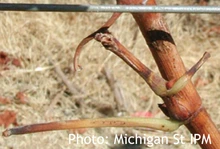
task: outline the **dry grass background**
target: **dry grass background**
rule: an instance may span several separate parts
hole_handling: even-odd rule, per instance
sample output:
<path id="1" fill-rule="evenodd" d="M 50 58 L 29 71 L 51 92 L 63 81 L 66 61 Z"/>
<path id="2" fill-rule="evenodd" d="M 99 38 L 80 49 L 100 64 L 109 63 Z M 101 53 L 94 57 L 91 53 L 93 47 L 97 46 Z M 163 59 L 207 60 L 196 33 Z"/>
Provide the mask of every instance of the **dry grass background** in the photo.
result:
<path id="1" fill-rule="evenodd" d="M 77 44 L 86 36 L 98 28 L 110 17 L 111 13 L 81 13 L 19 12 L 0 12 L 0 50 L 8 53 L 13 56 L 22 60 L 22 68 L 10 66 L 10 70 L 1 72 L 0 83 L 0 96 L 9 98 L 13 101 L 16 93 L 20 91 L 24 91 L 28 98 L 28 104 L 17 104 L 14 102 L 8 105 L 1 105 L 0 110 L 14 110 L 17 114 L 17 122 L 22 125 L 43 122 L 84 118 L 110 117 L 113 116 L 128 116 L 137 111 L 148 111 L 153 113 L 156 118 L 166 118 L 156 105 L 163 101 L 154 94 L 141 78 L 121 60 L 114 55 L 107 51 L 98 43 L 93 41 L 84 47 L 80 60 L 83 70 L 74 75 L 69 71 L 72 66 L 73 57 Z M 177 46 L 180 54 L 187 68 L 190 68 L 203 54 L 206 51 L 210 52 L 212 56 L 196 75 L 193 79 L 201 82 L 197 87 L 198 91 L 202 98 L 204 104 L 213 120 L 219 127 L 220 117 L 219 107 L 220 105 L 220 72 L 219 58 L 220 56 L 220 34 L 217 32 L 208 32 L 209 29 L 216 26 L 220 26 L 220 15 L 214 14 L 168 14 L 164 15 Z M 68 135 L 71 131 L 55 131 L 53 132 L 45 132 L 4 138 L 0 137 L 0 148 L 6 149 L 27 148 L 43 148 L 47 149 L 52 148 L 56 149 L 61 148 L 114 148 L 112 144 L 94 145 L 83 145 L 74 143 L 68 144 Z M 123 14 L 115 24 L 110 29 L 117 38 L 129 49 L 145 64 L 158 74 L 158 71 L 154 61 L 133 19 L 130 14 Z M 172 133 L 154 132 L 129 128 L 109 128 L 89 129 L 81 136 L 109 136 L 110 138 L 116 133 L 132 133 L 145 134 L 153 136 L 171 136 L 176 133 L 188 137 L 189 133 L 183 126 L 180 129 Z M 125 112 L 118 110 L 113 93 L 108 85 L 105 76 L 99 71 L 103 66 L 113 73 L 126 101 L 124 102 Z M 68 90 L 60 78 L 54 70 L 55 66 L 50 63 L 52 59 L 55 64 L 60 66 L 67 78 L 83 91 L 83 93 L 71 95 L 68 94 Z M 113 4 L 114 0 L 104 1 L 106 0 L 66 0 L 65 3 L 76 4 Z M 172 4 L 193 5 L 197 1 L 183 0 L 178 1 L 172 0 L 157 0 L 158 4 Z M 199 146 L 188 144 L 182 145 L 157 145 L 153 148 L 177 148 L 182 149 L 186 148 L 193 149 L 199 148 Z M 0 0 L 0 2 L 34 2 L 53 3 L 56 1 L 50 0 L 30 0 L 26 1 Z M 220 5 L 220 1 L 215 0 L 210 0 L 210 5 Z M 79 107 L 75 102 L 76 100 L 83 101 L 83 105 Z M 56 3 L 64 3 L 63 1 L 57 0 Z M 5 129 L 0 126 L 1 133 Z M 42 68 L 37 72 L 36 68 Z"/>

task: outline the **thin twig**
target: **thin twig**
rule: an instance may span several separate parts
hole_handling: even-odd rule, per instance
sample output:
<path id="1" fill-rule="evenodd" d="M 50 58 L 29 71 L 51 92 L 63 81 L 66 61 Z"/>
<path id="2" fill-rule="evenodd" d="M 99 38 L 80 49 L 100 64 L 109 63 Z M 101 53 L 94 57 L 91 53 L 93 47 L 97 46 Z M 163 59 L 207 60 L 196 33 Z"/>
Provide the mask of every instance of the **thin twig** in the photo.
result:
<path id="1" fill-rule="evenodd" d="M 108 68 L 104 67 L 103 68 L 101 72 L 106 76 L 107 82 L 111 89 L 114 95 L 116 104 L 118 111 L 125 111 L 126 109 L 126 112 L 130 112 L 128 111 L 132 109 L 127 110 L 129 109 L 128 108 L 124 108 L 128 106 L 129 105 L 125 104 L 125 100 L 126 101 L 124 96 L 123 93 L 122 89 L 120 88 L 112 73 L 110 72 Z"/>
<path id="2" fill-rule="evenodd" d="M 53 109 L 54 106 L 56 105 L 60 98 L 63 93 L 63 89 L 62 91 L 58 92 L 52 100 L 50 104 L 45 113 L 45 117 L 46 115 L 48 117 L 51 113 Z"/>
<path id="3" fill-rule="evenodd" d="M 63 72 L 58 64 L 55 64 L 53 60 L 51 58 L 50 60 L 50 64 L 51 62 L 54 66 L 54 69 L 57 74 L 61 79 L 68 89 L 72 95 L 76 95 L 83 94 L 85 93 L 80 89 L 72 82 L 68 80 L 68 79 Z M 80 98 L 75 98 L 74 97 L 75 101 L 76 104 L 82 106 L 80 107 L 85 106 L 84 100 L 80 100 Z M 83 110 L 83 108 L 80 109 Z"/>
<path id="4" fill-rule="evenodd" d="M 61 79 L 66 86 L 69 90 L 71 93 L 71 94 L 75 95 L 73 94 L 80 94 L 78 93 L 83 92 L 76 86 L 78 85 L 76 85 L 72 82 L 70 82 L 61 69 L 59 65 L 55 64 L 53 60 L 50 60 L 50 62 L 54 65 L 54 69 L 57 74 Z"/>

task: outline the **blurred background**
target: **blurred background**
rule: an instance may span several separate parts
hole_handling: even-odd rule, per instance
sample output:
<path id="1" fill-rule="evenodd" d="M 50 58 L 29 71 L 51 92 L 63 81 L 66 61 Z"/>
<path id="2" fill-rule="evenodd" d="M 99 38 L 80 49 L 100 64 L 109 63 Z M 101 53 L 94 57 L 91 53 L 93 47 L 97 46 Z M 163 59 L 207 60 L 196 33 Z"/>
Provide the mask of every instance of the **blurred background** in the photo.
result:
<path id="1" fill-rule="evenodd" d="M 56 121 L 89 118 L 112 117 L 139 116 L 165 118 L 167 117 L 158 109 L 158 103 L 162 103 L 161 99 L 155 95 L 142 78 L 137 74 L 119 58 L 110 52 L 105 50 L 100 43 L 93 40 L 84 47 L 80 57 L 79 62 L 83 69 L 75 74 L 72 72 L 73 58 L 74 53 L 77 46 L 82 39 L 102 26 L 112 13 L 89 13 L 45 12 L 11 12 L 1 11 L 0 16 L 0 91 L 0 132 L 4 131 L 6 126 L 10 128 L 19 125 Z M 211 53 L 211 57 L 193 77 L 193 81 L 201 97 L 205 107 L 218 128 L 220 128 L 220 112 L 218 106 L 220 106 L 220 72 L 219 58 L 220 56 L 220 14 L 181 14 L 163 14 L 168 26 L 177 46 L 179 52 L 187 69 L 191 68 L 206 51 Z M 154 145 L 153 148 L 157 149 L 162 148 L 177 149 L 198 149 L 199 145 L 193 145 L 189 143 L 190 136 L 188 130 L 184 126 L 174 132 L 168 133 L 140 128 L 102 128 L 58 131 L 46 132 L 17 136 L 13 136 L 6 138 L 0 137 L 0 148 L 6 149 L 29 148 L 57 149 L 64 148 L 87 148 L 108 149 L 115 148 L 122 149 L 147 148 L 147 145 L 127 145 L 112 144 L 115 134 L 139 135 L 154 136 L 166 136 L 170 138 L 168 145 Z M 146 44 L 134 20 L 130 14 L 124 13 L 110 29 L 118 40 L 147 66 L 160 76 L 158 69 Z M 77 4 L 115 4 L 115 0 L 59 0 L 55 1 L 51 0 L 0 0 L 0 2 L 21 3 L 44 3 Z M 89 136 L 108 136 L 108 142 L 104 144 L 78 144 L 73 142 L 69 144 L 67 136 L 72 133 L 78 133 L 84 137 Z M 206 0 L 157 0 L 158 5 L 220 5 L 220 1 L 214 0 L 204 1 Z M 173 145 L 173 140 L 172 138 L 174 134 L 180 134 L 185 136 L 186 145 Z M 70 85 L 68 88 L 63 81 L 68 81 Z"/>

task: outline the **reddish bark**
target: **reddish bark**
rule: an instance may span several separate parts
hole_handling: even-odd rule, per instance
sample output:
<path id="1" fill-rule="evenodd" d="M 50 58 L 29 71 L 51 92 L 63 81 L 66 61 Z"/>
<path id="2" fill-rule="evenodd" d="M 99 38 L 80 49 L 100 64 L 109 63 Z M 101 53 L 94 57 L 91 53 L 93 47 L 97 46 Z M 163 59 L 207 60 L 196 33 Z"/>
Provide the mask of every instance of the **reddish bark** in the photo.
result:
<path id="1" fill-rule="evenodd" d="M 183 75 L 186 71 L 186 70 L 181 58 L 178 53 L 173 39 L 169 31 L 165 22 L 162 17 L 160 13 L 133 13 L 132 15 L 136 21 L 148 45 L 157 64 L 161 74 L 164 79 L 168 80 L 177 79 Z M 216 127 L 210 118 L 206 110 L 202 106 L 201 99 L 191 81 L 180 91 L 180 92 L 173 96 L 169 97 L 163 97 L 164 104 L 159 106 L 162 110 L 172 118 L 178 120 L 186 122 L 186 126 L 192 134 L 196 134 L 195 133 L 206 136 L 210 135 L 213 144 L 202 144 L 202 140 L 198 141 L 198 142 L 203 149 L 215 149 L 220 148 L 220 135 Z M 118 4 L 126 4 L 139 5 L 143 3 L 143 0 L 117 0 Z M 156 5 L 155 0 L 148 0 L 146 5 Z"/>

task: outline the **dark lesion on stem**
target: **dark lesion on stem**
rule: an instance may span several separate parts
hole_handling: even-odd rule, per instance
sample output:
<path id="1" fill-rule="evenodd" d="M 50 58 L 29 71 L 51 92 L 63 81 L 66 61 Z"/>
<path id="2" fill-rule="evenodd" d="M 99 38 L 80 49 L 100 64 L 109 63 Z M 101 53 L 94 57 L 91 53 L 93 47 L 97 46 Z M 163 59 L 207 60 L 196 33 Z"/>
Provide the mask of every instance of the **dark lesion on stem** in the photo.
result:
<path id="1" fill-rule="evenodd" d="M 151 70 L 142 63 L 131 53 L 111 34 L 109 33 L 97 33 L 95 37 L 95 39 L 99 42 L 108 50 L 114 53 L 118 56 L 123 60 L 141 76 L 155 93 L 161 97 L 164 101 L 164 104 L 159 104 L 159 106 L 166 116 L 170 117 L 170 118 L 182 121 L 189 121 L 198 112 L 192 113 L 190 115 L 190 113 L 185 106 L 178 102 L 177 98 L 171 98 L 174 96 L 186 86 L 193 76 L 198 70 L 207 60 L 210 56 L 210 54 L 206 52 L 204 54 L 200 60 L 188 71 L 182 76 L 180 78 L 167 81 L 153 73 Z M 167 108 L 170 108 L 173 107 L 173 109 L 178 109 L 177 111 L 183 112 L 188 112 L 188 114 L 185 114 L 185 117 L 179 117 L 178 115 L 170 113 L 169 109 Z"/>
<path id="2" fill-rule="evenodd" d="M 121 44 L 112 34 L 106 33 L 97 33 L 95 37 L 95 41 L 96 40 L 102 44 L 106 49 L 114 53 L 119 57 L 138 73 L 147 83 L 150 87 L 156 94 L 160 96 L 161 95 L 161 91 L 164 91 L 165 93 L 166 88 L 165 83 L 167 82 L 162 78 L 153 73 L 154 72 L 147 67 L 138 59 Z"/>
<path id="3" fill-rule="evenodd" d="M 177 93 L 183 88 L 185 87 L 188 82 L 198 70 L 210 56 L 210 54 L 206 52 L 204 54 L 202 58 L 188 71 L 182 76 L 180 78 L 171 80 L 169 81 L 164 80 L 163 78 L 158 76 L 154 73 L 139 60 L 121 44 L 112 34 L 108 33 L 97 33 L 95 36 L 95 40 L 96 40 L 102 44 L 105 48 L 106 49 L 114 53 L 118 56 L 123 60 L 141 76 L 147 83 L 154 92 L 158 95 L 162 97 L 168 96 L 168 97 L 173 95 Z"/>
<path id="4" fill-rule="evenodd" d="M 174 99 L 170 100 L 172 96 L 179 92 L 188 82 L 195 73 L 210 56 L 210 53 L 205 53 L 201 59 L 188 71 L 184 75 L 177 79 L 168 81 L 165 80 L 161 77 L 155 74 L 130 52 L 107 30 L 115 21 L 120 15 L 120 13 L 115 13 L 102 27 L 82 40 L 76 50 L 74 58 L 74 66 L 75 70 L 79 66 L 77 61 L 81 51 L 82 47 L 91 40 L 94 39 L 101 43 L 106 49 L 114 53 L 118 56 L 139 74 L 146 82 L 154 92 L 164 100 L 164 104 L 160 105 L 160 107 L 165 114 L 170 118 L 178 120 L 183 120 L 178 118 L 178 114 L 175 116 L 170 115 L 169 109 L 170 105 L 177 109 L 179 108 L 181 113 L 183 113 L 183 109 L 187 111 L 183 105 L 179 104 L 177 100 Z M 45 124 L 31 125 L 13 129 L 9 129 L 3 132 L 3 136 L 8 136 L 12 134 L 19 134 L 37 132 L 41 131 L 58 130 L 64 129 L 62 123 L 51 123 L 49 124 Z M 154 40 L 156 36 L 158 40 L 163 40 L 167 39 L 174 44 L 172 37 L 170 35 L 163 32 L 161 36 L 160 36 L 159 32 L 151 32 L 151 37 L 152 35 Z M 118 121 L 111 122 L 109 123 L 114 125 Z M 196 113 L 191 116 L 191 118 L 198 114 Z M 65 129 L 70 128 L 70 125 L 66 125 L 69 127 L 65 127 Z M 105 121 L 97 121 L 98 123 L 103 122 Z M 190 117 L 187 119 L 190 120 Z M 174 113 L 176 112 L 171 112 Z"/>
<path id="5" fill-rule="evenodd" d="M 151 31 L 147 31 L 146 33 L 148 36 L 149 43 L 152 43 L 158 41 L 166 41 L 171 43 L 175 45 L 175 43 L 170 33 L 166 32 L 162 30 L 149 30 Z"/>
<path id="6" fill-rule="evenodd" d="M 108 28 L 112 26 L 113 23 L 114 25 L 114 22 L 118 19 L 121 14 L 122 13 L 113 13 L 113 14 L 107 22 L 100 28 L 96 31 L 91 34 L 82 40 L 77 47 L 76 50 L 73 61 L 75 62 L 73 62 L 74 64 L 74 70 L 76 73 L 77 68 L 83 69 L 82 68 L 78 63 L 78 60 L 82 49 L 84 45 L 85 45 L 90 41 L 96 37 L 94 36 L 98 33 L 111 33 L 108 30 Z"/>

